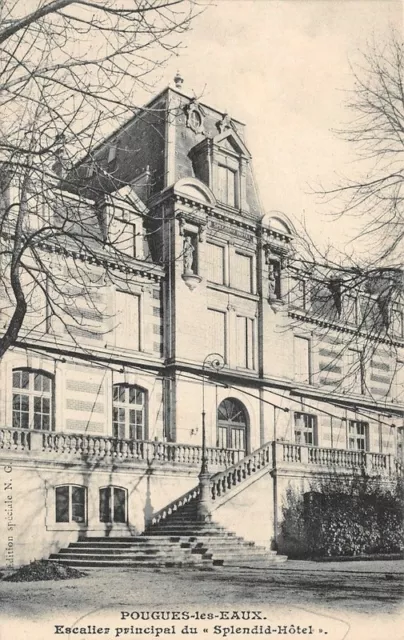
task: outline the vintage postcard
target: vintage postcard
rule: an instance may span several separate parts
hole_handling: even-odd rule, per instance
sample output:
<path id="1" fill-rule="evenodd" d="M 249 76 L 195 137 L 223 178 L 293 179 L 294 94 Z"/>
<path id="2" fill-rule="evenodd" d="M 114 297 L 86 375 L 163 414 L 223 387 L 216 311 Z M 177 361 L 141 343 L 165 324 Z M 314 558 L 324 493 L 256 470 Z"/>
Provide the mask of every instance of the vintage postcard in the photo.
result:
<path id="1" fill-rule="evenodd" d="M 137 640 L 307 638 L 322 640 L 403 639 L 404 249 L 404 73 L 403 4 L 397 0 L 2 0 L 0 10 L 0 640 Z"/>

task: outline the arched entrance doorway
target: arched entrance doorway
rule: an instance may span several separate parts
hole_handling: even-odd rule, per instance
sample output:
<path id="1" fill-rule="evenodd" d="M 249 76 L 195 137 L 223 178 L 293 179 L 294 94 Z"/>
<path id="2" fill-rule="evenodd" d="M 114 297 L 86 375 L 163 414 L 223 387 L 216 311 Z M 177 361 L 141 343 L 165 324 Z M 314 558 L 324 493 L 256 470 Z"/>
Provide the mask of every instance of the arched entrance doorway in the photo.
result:
<path id="1" fill-rule="evenodd" d="M 217 446 L 221 448 L 244 450 L 247 454 L 248 417 L 246 409 L 240 401 L 234 398 L 227 398 L 220 403 L 217 413 Z"/>

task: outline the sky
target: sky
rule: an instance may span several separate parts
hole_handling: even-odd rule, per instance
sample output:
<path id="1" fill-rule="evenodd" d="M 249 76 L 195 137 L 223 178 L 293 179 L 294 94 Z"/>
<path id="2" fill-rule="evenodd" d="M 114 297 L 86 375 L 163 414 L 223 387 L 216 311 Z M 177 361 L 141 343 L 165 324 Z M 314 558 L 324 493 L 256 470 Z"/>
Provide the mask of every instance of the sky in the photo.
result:
<path id="1" fill-rule="evenodd" d="M 264 211 L 280 210 L 298 221 L 305 220 L 308 230 L 316 242 L 331 241 L 343 247 L 353 234 L 359 221 L 341 220 L 331 222 L 328 205 L 320 204 L 312 191 L 320 184 L 332 187 L 338 174 L 350 175 L 355 169 L 355 157 L 351 146 L 337 137 L 333 131 L 349 119 L 344 102 L 354 82 L 349 64 L 359 60 L 359 52 L 365 49 L 370 37 L 387 38 L 391 25 L 402 31 L 403 3 L 397 0 L 216 0 L 194 21 L 192 29 L 183 40 L 186 47 L 165 69 L 159 89 L 168 84 L 179 69 L 184 79 L 184 91 L 194 92 L 206 102 L 247 124 L 246 135 Z"/>

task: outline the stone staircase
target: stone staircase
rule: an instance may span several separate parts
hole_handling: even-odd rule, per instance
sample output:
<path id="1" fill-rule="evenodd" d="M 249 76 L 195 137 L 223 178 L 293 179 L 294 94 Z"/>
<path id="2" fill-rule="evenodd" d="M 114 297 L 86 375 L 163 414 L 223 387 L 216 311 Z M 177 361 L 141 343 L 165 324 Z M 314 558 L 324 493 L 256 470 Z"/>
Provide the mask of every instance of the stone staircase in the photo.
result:
<path id="1" fill-rule="evenodd" d="M 137 567 L 193 567 L 210 569 L 220 567 L 238 567 L 265 568 L 286 560 L 286 556 L 280 556 L 275 552 L 247 541 L 212 521 L 198 522 L 197 511 L 199 487 L 196 487 L 155 514 L 143 535 L 122 538 L 112 537 L 93 537 L 81 538 L 56 554 L 52 554 L 51 560 L 77 567 L 103 567 L 114 566 Z M 272 464 L 271 445 L 265 445 L 258 450 L 223 472 L 213 476 L 210 480 L 212 507 L 216 508 L 224 496 L 229 499 L 231 490 Z"/>

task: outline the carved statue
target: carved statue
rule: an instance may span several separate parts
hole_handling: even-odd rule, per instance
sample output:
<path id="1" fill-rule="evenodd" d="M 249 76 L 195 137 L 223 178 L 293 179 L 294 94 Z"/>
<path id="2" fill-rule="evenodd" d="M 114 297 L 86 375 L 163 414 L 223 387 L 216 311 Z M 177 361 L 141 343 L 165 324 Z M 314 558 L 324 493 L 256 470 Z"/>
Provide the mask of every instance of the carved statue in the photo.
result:
<path id="1" fill-rule="evenodd" d="M 230 116 L 226 113 L 225 113 L 220 121 L 217 122 L 217 127 L 219 131 L 219 133 L 223 133 L 225 131 L 229 129 L 231 129 L 231 120 Z"/>
<path id="2" fill-rule="evenodd" d="M 194 252 L 195 250 L 190 236 L 184 236 L 183 251 L 184 274 L 189 275 L 193 274 Z"/>
<path id="3" fill-rule="evenodd" d="M 275 290 L 276 292 L 276 282 L 274 265 L 273 263 L 269 263 L 268 270 L 268 298 L 271 299 L 275 299 L 276 297 Z"/>
<path id="4" fill-rule="evenodd" d="M 268 265 L 268 300 L 272 301 L 280 299 L 281 295 L 280 276 L 280 267 L 279 263 L 274 261 L 270 261 Z"/>

